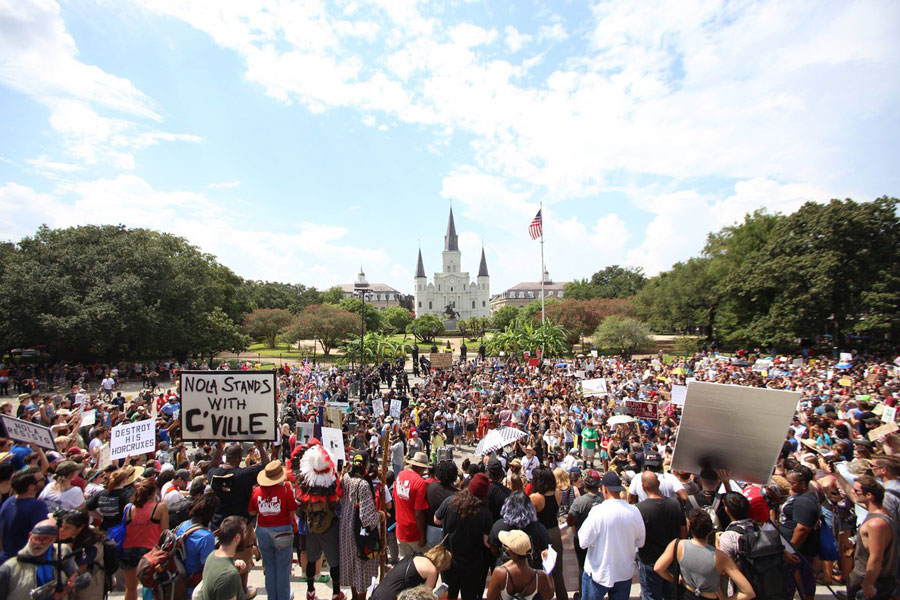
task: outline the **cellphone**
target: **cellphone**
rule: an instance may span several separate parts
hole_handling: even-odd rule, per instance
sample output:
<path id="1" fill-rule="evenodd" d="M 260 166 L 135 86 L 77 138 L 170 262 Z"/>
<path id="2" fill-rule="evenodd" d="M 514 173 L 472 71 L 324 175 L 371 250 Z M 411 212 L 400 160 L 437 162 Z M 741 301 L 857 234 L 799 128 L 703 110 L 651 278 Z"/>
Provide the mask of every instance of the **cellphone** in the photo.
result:
<path id="1" fill-rule="evenodd" d="M 344 463 L 344 460 L 343 459 L 339 459 L 337 463 L 337 470 L 338 472 L 342 472 Z"/>
<path id="2" fill-rule="evenodd" d="M 441 594 L 442 594 L 447 591 L 448 587 L 447 583 L 443 583 L 437 587 L 433 590 L 434 595 L 439 598 Z"/>

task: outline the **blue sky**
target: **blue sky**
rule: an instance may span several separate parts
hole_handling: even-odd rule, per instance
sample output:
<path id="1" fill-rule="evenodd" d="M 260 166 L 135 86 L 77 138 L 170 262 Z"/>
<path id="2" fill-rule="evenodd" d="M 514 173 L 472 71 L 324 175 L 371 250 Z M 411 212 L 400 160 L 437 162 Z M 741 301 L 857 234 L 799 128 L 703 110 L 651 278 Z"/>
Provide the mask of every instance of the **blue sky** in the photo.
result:
<path id="1" fill-rule="evenodd" d="M 0 239 L 19 240 L 42 224 L 122 223 L 165 230 L 187 238 L 244 277 L 302 283 L 321 287 L 352 281 L 361 263 L 370 279 L 410 292 L 419 242 L 428 273 L 438 270 L 449 205 L 454 207 L 465 268 L 475 275 L 483 242 L 495 292 L 539 276 L 540 247 L 526 233 L 540 202 L 544 203 L 547 266 L 555 281 L 584 277 L 611 263 L 641 266 L 651 275 L 699 252 L 707 235 L 759 207 L 788 213 L 807 201 L 900 195 L 900 4 L 891 1 L 845 2 L 417 2 L 413 0 L 257 1 L 116 0 L 0 0 Z"/>

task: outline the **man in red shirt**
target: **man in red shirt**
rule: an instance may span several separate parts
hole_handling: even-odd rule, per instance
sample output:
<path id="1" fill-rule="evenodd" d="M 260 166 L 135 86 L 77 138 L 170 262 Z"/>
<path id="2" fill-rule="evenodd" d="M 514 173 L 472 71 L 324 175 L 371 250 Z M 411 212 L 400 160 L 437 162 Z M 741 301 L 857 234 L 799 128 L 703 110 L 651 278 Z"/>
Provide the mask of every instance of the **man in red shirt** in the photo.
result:
<path id="1" fill-rule="evenodd" d="M 430 465 L 427 455 L 423 452 L 417 452 L 412 458 L 407 460 L 407 468 L 399 473 L 394 484 L 393 492 L 396 514 L 396 533 L 401 559 L 415 552 L 423 552 L 427 549 L 425 516 L 428 506 L 426 496 L 426 483 L 422 476 Z"/>

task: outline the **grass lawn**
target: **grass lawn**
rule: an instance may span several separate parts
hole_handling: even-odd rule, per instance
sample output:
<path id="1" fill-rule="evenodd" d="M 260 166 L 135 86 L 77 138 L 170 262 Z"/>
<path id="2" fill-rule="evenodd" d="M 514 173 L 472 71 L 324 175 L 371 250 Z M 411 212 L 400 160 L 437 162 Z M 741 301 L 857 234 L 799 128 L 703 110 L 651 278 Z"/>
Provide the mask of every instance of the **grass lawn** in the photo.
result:
<path id="1" fill-rule="evenodd" d="M 274 348 L 268 348 L 266 344 L 262 343 L 252 344 L 245 353 L 250 355 L 257 354 L 257 355 L 272 358 L 287 358 L 302 359 L 307 355 L 307 351 L 301 352 L 285 343 L 280 343 Z"/>

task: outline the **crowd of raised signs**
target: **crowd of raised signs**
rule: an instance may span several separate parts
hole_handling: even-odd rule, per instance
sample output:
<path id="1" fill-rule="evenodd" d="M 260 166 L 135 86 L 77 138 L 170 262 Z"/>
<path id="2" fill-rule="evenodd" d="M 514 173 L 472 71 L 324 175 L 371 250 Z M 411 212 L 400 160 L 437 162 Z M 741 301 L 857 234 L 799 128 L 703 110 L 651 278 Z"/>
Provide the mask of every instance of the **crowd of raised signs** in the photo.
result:
<path id="1" fill-rule="evenodd" d="M 5 435 L 0 441 L 0 598 L 28 598 L 34 589 L 49 590 L 46 597 L 97 598 L 121 588 L 127 600 L 155 592 L 159 598 L 243 599 L 257 593 L 247 585 L 247 571 L 261 559 L 268 597 L 288 600 L 294 553 L 309 600 L 316 598 L 315 583 L 329 583 L 336 600 L 349 588 L 355 598 L 515 598 L 626 598 L 637 574 L 643 598 L 674 600 L 680 589 L 705 598 L 813 598 L 817 581 L 874 599 L 895 596 L 900 548 L 900 441 L 895 417 L 900 394 L 900 364 L 887 356 L 767 356 L 743 351 L 734 356 L 701 353 L 689 358 L 584 357 L 542 361 L 475 357 L 411 378 L 408 362 L 400 359 L 360 371 L 307 363 L 281 367 L 275 372 L 277 441 L 183 441 L 177 362 L 5 369 L 10 396 L 0 399 Z M 769 481 L 743 482 L 723 470 L 671 471 L 685 392 L 696 381 L 798 392 L 799 402 Z M 503 430 L 504 444 L 475 455 L 477 445 L 494 430 Z M 127 456 L 148 443 L 142 432 L 122 426 L 148 423 L 153 451 Z M 563 564 L 577 560 L 580 581 L 565 581 Z M 746 450 L 738 440 L 709 451 L 736 455 Z M 120 389 L 126 380 L 142 381 L 143 390 L 128 395 Z M 337 428 L 345 447 L 321 444 Z M 174 554 L 158 545 L 168 529 Z M 22 421 L 40 426 L 22 437 Z M 185 369 L 204 371 L 196 362 Z"/>

